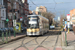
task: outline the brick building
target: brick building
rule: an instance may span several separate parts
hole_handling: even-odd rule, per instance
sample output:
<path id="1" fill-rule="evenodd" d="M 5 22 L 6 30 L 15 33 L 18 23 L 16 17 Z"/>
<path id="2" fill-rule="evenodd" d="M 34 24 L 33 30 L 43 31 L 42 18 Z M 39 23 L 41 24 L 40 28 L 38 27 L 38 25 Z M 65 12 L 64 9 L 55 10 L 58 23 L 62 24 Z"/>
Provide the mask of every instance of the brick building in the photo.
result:
<path id="1" fill-rule="evenodd" d="M 41 6 L 39 7 L 40 9 L 39 8 L 40 12 L 47 12 L 47 8 L 44 6 Z"/>
<path id="2" fill-rule="evenodd" d="M 32 15 L 33 13 L 30 9 L 29 11 L 29 15 Z"/>
<path id="3" fill-rule="evenodd" d="M 4 28 L 5 26 L 5 22 L 7 14 L 6 11 L 7 13 L 6 7 L 7 9 L 7 5 L 6 0 L 0 0 L 0 28 Z"/>
<path id="4" fill-rule="evenodd" d="M 6 18 L 4 22 L 4 25 L 6 25 L 7 25 L 6 20 L 7 19 L 9 19 L 8 26 L 8 27 L 12 27 L 13 25 L 14 16 L 16 20 L 18 22 L 20 22 L 20 17 L 22 17 L 24 22 L 26 23 L 25 24 L 27 23 L 25 22 L 28 14 L 29 10 L 29 5 L 27 1 L 28 0 L 24 0 L 25 2 L 23 4 L 22 0 L 0 0 L 2 1 L 1 4 L 1 6 L 3 2 L 4 7 L 2 5 L 1 9 L 6 8 L 4 9 L 6 9 L 5 13 L 6 11 L 6 17 L 4 18 Z M 7 26 L 5 26 L 3 26 L 5 27 Z M 2 12 L 1 11 L 1 13 L 2 13 Z M 1 18 L 1 20 L 2 20 L 2 19 Z M 2 7 L 3 7 L 3 8 L 2 8 Z"/>
<path id="5" fill-rule="evenodd" d="M 41 15 L 41 12 L 47 12 L 47 8 L 44 6 L 39 6 L 41 7 L 36 7 L 35 13 L 38 15 L 38 14 Z"/>
<path id="6" fill-rule="evenodd" d="M 74 23 L 75 23 L 75 9 L 74 9 L 70 11 L 71 22 Z"/>

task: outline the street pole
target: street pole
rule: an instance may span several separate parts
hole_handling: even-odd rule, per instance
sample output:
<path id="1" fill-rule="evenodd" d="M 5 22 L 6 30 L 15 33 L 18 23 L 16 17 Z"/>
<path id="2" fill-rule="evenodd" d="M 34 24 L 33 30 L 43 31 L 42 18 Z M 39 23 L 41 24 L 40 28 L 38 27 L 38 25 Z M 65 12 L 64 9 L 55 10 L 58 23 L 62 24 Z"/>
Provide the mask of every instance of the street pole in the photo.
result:
<path id="1" fill-rule="evenodd" d="M 65 44 L 67 47 L 67 38 L 66 31 L 66 27 L 67 21 L 65 21 Z"/>
<path id="2" fill-rule="evenodd" d="M 14 28 L 14 37 L 16 37 L 15 29 L 15 25 Z M 15 12 L 14 15 L 14 22 L 16 20 L 15 17 Z"/>
<path id="3" fill-rule="evenodd" d="M 1 21 L 1 28 L 2 26 L 2 19 Z"/>
<path id="4" fill-rule="evenodd" d="M 66 27 L 65 29 L 65 44 L 67 47 L 67 38 L 66 31 Z"/>
<path id="5" fill-rule="evenodd" d="M 4 32 L 2 30 L 2 42 L 4 42 Z"/>
<path id="6" fill-rule="evenodd" d="M 12 21 L 16 19 L 13 17 L 15 17 L 14 13 L 15 14 L 13 10 L 13 8 L 14 0 L 11 0 L 12 4 L 11 2 L 12 8 L 12 18 L 13 16 Z M 15 29 L 14 30 L 14 37 L 16 37 L 15 33 Z M 14 25 L 13 28 L 16 28 L 15 27 Z"/>

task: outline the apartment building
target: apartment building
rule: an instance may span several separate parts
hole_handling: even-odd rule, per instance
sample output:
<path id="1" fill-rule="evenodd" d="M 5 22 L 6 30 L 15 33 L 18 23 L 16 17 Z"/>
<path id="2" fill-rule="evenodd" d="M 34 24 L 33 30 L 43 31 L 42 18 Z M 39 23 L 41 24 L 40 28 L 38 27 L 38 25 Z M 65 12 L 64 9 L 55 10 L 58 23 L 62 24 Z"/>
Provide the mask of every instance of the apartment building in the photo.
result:
<path id="1" fill-rule="evenodd" d="M 35 13 L 38 15 L 38 14 L 41 15 L 41 12 L 47 12 L 47 8 L 44 6 L 39 6 L 41 7 L 36 7 Z"/>
<path id="2" fill-rule="evenodd" d="M 72 23 L 75 23 L 75 9 L 71 10 L 70 11 L 70 18 Z"/>
<path id="3" fill-rule="evenodd" d="M 47 12 L 47 8 L 44 6 L 40 6 L 39 8 L 40 12 Z"/>
<path id="4" fill-rule="evenodd" d="M 3 27 L 7 27 L 8 26 L 8 27 L 13 27 L 13 21 L 15 16 L 15 19 L 17 22 L 20 22 L 20 17 L 22 17 L 23 18 L 23 22 L 25 20 L 26 21 L 26 17 L 27 17 L 29 11 L 29 4 L 28 4 L 27 0 L 23 0 L 23 1 L 22 0 L 2 0 L 0 1 L 0 14 L 4 12 L 4 14 L 3 15 L 0 15 L 0 19 L 2 22 L 0 22 L 1 24 L 0 24 L 1 28 L 2 26 L 1 25 L 3 25 Z M 6 22 L 6 19 L 9 19 L 8 23 Z M 26 1 L 23 3 L 23 1 Z M 3 15 L 5 15 L 5 16 L 3 16 Z M 4 10 L 2 11 L 2 10 Z M 6 26 L 6 25 L 8 25 Z M 1 16 L 2 16 L 2 17 Z M 4 18 L 3 18 L 4 17 Z M 25 22 L 26 23 L 26 22 Z M 2 23 L 3 23 L 3 24 Z"/>
<path id="5" fill-rule="evenodd" d="M 0 28 L 4 28 L 5 26 L 5 22 L 7 14 L 6 13 L 6 6 L 7 8 L 6 0 L 0 0 Z"/>

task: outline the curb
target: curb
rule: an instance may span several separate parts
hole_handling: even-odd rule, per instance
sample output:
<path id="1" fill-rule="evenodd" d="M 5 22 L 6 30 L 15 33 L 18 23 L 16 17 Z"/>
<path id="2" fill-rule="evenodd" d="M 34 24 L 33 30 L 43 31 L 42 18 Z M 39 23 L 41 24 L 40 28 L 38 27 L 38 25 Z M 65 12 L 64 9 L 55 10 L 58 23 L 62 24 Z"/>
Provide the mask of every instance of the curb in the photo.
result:
<path id="1" fill-rule="evenodd" d="M 9 43 L 22 38 L 26 37 L 26 35 L 22 35 L 24 36 L 17 37 L 8 41 L 7 43 L 5 42 L 0 44 L 1 45 Z"/>

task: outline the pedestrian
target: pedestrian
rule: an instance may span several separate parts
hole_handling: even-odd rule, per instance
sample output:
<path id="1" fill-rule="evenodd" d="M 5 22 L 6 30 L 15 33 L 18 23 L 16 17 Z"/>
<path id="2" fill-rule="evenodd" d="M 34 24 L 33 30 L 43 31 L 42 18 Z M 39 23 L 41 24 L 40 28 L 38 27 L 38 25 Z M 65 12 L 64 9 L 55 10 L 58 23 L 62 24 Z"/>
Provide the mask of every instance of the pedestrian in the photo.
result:
<path id="1" fill-rule="evenodd" d="M 68 25 L 66 23 L 66 31 L 68 31 Z"/>

